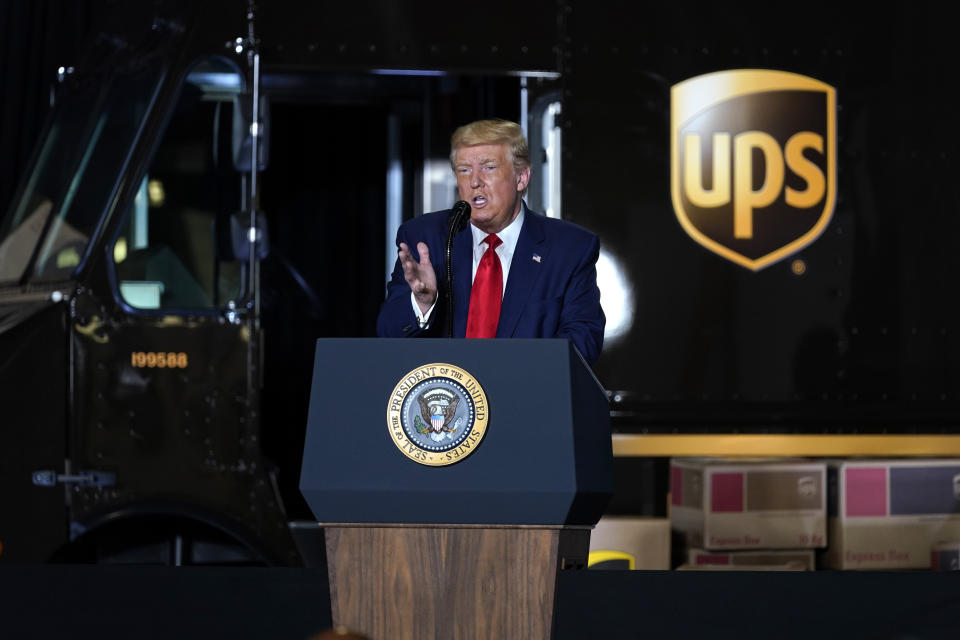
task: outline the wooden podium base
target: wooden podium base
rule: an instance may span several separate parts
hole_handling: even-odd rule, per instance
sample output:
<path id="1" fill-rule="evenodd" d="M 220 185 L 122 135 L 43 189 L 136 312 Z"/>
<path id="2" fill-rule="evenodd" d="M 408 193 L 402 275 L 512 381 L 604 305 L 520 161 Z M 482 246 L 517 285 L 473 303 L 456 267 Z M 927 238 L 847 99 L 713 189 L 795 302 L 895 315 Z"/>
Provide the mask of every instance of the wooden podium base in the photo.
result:
<path id="1" fill-rule="evenodd" d="M 487 525 L 376 525 L 360 524 L 324 524 L 333 622 L 364 634 L 374 640 L 401 639 L 551 638 L 558 570 L 587 567 L 590 527 Z"/>

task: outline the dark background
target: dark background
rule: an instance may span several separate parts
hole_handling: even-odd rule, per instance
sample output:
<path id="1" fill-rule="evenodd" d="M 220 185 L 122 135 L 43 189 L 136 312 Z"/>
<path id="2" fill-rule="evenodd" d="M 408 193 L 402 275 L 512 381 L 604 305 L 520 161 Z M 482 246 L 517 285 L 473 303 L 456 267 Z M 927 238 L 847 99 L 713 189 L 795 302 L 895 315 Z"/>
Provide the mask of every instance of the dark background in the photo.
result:
<path id="1" fill-rule="evenodd" d="M 425 158 L 445 154 L 445 135 L 468 118 L 497 116 L 516 118 L 516 81 L 497 74 L 520 66 L 561 72 L 564 217 L 598 232 L 603 248 L 619 261 L 634 292 L 633 326 L 619 341 L 609 342 L 595 370 L 611 394 L 615 429 L 627 432 L 955 433 L 960 390 L 960 341 L 956 336 L 959 307 L 952 282 L 958 270 L 958 137 L 955 129 L 954 28 L 942 15 L 916 2 L 869 13 L 828 3 L 766 8 L 586 2 L 495 3 L 478 12 L 458 5 L 403 11 L 384 1 L 317 9 L 293 3 L 264 7 L 265 57 L 294 69 L 309 65 L 359 73 L 384 64 L 467 69 L 459 83 L 417 87 L 433 109 L 434 132 L 413 149 Z M 264 263 L 266 348 L 265 420 L 293 425 L 264 439 L 292 467 L 304 422 L 311 342 L 319 336 L 368 336 L 383 292 L 379 264 L 383 243 L 384 122 L 391 99 L 375 91 L 354 102 L 319 101 L 275 106 L 271 168 L 264 175 L 263 196 L 277 253 L 294 260 L 321 298 L 319 307 L 299 296 L 276 261 Z M 669 87 L 699 74 L 733 68 L 768 68 L 805 74 L 836 87 L 838 100 L 838 195 L 833 217 L 822 236 L 802 252 L 754 273 L 704 249 L 684 233 L 673 212 L 669 187 Z M 0 5 L 0 207 L 5 211 L 40 133 L 57 67 L 77 60 L 81 42 L 115 3 L 107 0 L 70 2 L 11 0 Z M 374 250 L 376 264 L 345 283 L 336 278 L 338 260 L 311 255 L 318 237 L 330 246 L 350 237 L 350 260 Z M 357 147 L 348 158 L 316 154 L 319 145 Z M 503 53 L 519 43 L 529 47 L 528 59 Z M 803 260 L 804 273 L 794 272 L 794 260 Z"/>
<path id="2" fill-rule="evenodd" d="M 596 372 L 608 389 L 624 391 L 616 406 L 619 428 L 661 430 L 937 431 L 954 428 L 958 397 L 956 321 L 959 309 L 949 286 L 960 265 L 954 247 L 958 229 L 957 142 L 950 105 L 955 92 L 947 79 L 953 35 L 941 16 L 919 4 L 900 4 L 885 12 L 863 12 L 825 3 L 759 10 L 645 3 L 643 7 L 575 2 L 567 18 L 564 78 L 564 215 L 600 233 L 602 246 L 623 261 L 636 293 L 635 325 L 627 336 L 604 352 Z M 832 221 L 818 240 L 796 255 L 754 273 L 703 249 L 687 236 L 673 215 L 669 189 L 669 88 L 699 74 L 733 68 L 767 68 L 804 74 L 836 87 L 838 99 L 838 197 Z M 803 260 L 806 271 L 798 277 L 791 268 L 794 259 Z"/>

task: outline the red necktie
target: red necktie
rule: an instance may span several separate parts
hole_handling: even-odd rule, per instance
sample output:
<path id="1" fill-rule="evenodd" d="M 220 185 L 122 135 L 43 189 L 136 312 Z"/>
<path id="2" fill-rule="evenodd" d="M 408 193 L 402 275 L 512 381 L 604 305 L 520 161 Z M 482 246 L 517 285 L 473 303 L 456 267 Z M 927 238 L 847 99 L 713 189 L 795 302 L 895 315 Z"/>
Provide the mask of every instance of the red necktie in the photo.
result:
<path id="1" fill-rule="evenodd" d="M 483 240 L 489 245 L 479 263 L 472 287 L 467 321 L 466 338 L 495 338 L 500 312 L 503 288 L 503 279 L 501 262 L 494 249 L 503 242 L 496 234 L 490 234 Z"/>

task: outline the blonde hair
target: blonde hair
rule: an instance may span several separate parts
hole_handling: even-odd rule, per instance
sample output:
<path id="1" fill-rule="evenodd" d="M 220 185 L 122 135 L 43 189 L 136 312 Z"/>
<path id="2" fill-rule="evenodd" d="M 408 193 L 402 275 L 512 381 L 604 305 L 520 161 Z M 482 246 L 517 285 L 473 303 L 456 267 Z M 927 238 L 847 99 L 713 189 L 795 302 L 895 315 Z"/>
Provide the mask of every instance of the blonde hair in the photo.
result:
<path id="1" fill-rule="evenodd" d="M 513 122 L 500 119 L 489 119 L 476 121 L 457 128 L 451 136 L 450 166 L 456 169 L 456 153 L 459 148 L 464 147 L 488 144 L 503 144 L 507 146 L 508 153 L 516 172 L 530 166 L 529 149 L 521 127 Z"/>

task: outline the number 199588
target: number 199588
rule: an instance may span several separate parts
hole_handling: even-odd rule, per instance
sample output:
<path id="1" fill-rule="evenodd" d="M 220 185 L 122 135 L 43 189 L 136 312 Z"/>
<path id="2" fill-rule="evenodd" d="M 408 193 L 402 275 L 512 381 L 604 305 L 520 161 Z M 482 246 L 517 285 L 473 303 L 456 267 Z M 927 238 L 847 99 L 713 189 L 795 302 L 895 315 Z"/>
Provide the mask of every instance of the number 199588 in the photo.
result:
<path id="1" fill-rule="evenodd" d="M 140 351 L 131 353 L 131 366 L 138 368 L 186 368 L 188 365 L 188 355 L 183 352 L 144 352 Z"/>

